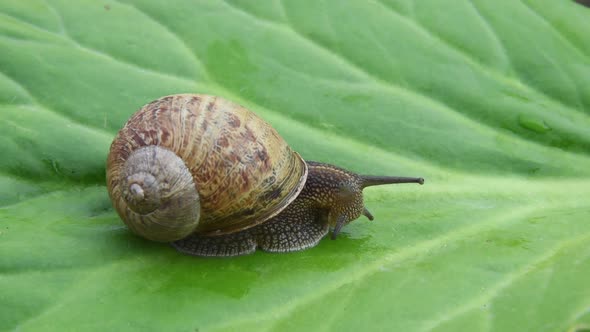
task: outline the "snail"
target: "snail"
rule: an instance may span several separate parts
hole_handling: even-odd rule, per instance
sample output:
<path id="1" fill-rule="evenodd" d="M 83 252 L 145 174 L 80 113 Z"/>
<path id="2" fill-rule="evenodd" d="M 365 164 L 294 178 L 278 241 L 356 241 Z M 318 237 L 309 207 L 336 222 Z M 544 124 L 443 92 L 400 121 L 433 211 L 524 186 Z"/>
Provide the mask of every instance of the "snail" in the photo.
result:
<path id="1" fill-rule="evenodd" d="M 109 196 L 117 213 L 132 232 L 150 240 L 169 243 L 181 253 L 199 256 L 234 256 L 252 253 L 258 248 L 270 252 L 291 252 L 313 247 L 332 229 L 332 240 L 337 237 L 343 226 L 363 215 L 373 221 L 373 216 L 364 206 L 362 192 L 364 187 L 395 183 L 424 183 L 423 178 L 374 176 L 359 175 L 333 165 L 311 161 L 304 161 L 298 153 L 292 150 L 273 128 L 254 113 L 239 105 L 219 97 L 195 94 L 177 94 L 163 97 L 149 103 L 136 112 L 118 133 L 112 142 L 107 161 L 107 185 Z"/>

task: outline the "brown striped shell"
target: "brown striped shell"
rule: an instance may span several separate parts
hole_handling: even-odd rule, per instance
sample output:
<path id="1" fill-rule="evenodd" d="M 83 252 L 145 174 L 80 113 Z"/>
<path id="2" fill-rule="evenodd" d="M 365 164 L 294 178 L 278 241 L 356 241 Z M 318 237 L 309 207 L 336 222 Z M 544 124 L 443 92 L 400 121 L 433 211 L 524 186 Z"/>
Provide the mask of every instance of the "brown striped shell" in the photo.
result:
<path id="1" fill-rule="evenodd" d="M 119 215 L 132 231 L 151 240 L 166 242 L 180 239 L 194 232 L 207 235 L 227 234 L 248 228 L 264 222 L 281 211 L 295 199 L 302 189 L 307 176 L 307 166 L 300 156 L 292 150 L 271 126 L 252 112 L 236 104 L 219 97 L 204 95 L 182 94 L 163 97 L 148 104 L 135 113 L 120 131 L 112 143 L 107 162 L 107 187 L 113 204 Z"/>

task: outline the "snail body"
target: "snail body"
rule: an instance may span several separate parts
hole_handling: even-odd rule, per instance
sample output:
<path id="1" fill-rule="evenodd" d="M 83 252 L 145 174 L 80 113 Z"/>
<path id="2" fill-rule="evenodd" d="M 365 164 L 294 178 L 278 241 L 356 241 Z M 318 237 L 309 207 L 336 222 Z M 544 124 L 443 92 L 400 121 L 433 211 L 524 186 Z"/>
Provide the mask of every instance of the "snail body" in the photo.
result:
<path id="1" fill-rule="evenodd" d="M 273 252 L 286 252 L 300 250 L 314 246 L 333 228 L 333 239 L 343 226 L 362 215 L 372 218 L 362 201 L 362 189 L 367 186 L 390 183 L 423 183 L 423 179 L 417 178 L 361 176 L 332 165 L 305 161 L 293 151 L 271 126 L 252 112 L 223 98 L 205 95 L 179 94 L 160 98 L 146 105 L 134 114 L 119 132 L 113 141 L 107 161 L 107 189 L 116 211 L 131 231 L 150 240 L 170 243 L 180 252 L 201 256 L 234 256 L 253 252 L 258 248 Z"/>

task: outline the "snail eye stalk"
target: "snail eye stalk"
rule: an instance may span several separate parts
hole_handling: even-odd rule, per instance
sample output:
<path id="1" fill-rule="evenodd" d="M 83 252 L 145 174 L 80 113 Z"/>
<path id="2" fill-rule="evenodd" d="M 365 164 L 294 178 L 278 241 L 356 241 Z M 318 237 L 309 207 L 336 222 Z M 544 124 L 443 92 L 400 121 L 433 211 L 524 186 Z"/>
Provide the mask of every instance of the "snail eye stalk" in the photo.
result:
<path id="1" fill-rule="evenodd" d="M 424 179 L 415 177 L 401 177 L 379 176 L 361 175 L 361 187 L 364 188 L 371 186 L 390 184 L 413 183 L 424 184 Z"/>
<path id="2" fill-rule="evenodd" d="M 362 213 L 365 216 L 371 221 L 375 219 L 374 218 L 372 214 L 368 210 L 365 206 L 364 209 Z"/>
<path id="3" fill-rule="evenodd" d="M 335 240 L 340 232 L 346 221 L 346 219 L 345 215 L 340 215 L 338 218 L 332 234 L 331 237 L 332 240 Z"/>

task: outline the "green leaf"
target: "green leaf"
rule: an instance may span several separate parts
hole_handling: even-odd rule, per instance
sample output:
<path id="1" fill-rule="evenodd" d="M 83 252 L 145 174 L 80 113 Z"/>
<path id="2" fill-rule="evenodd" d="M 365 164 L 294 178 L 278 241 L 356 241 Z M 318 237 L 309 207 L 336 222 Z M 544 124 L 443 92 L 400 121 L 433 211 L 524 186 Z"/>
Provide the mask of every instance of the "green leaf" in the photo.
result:
<path id="1" fill-rule="evenodd" d="M 261 331 L 329 330 L 340 331 L 586 331 L 590 325 L 590 41 L 590 10 L 572 1 L 466 1 L 408 0 L 346 1 L 124 1 L 11 0 L 0 4 L 0 330 L 37 331 Z M 290 254 L 262 253 L 230 259 L 203 259 L 177 254 L 172 248 L 135 237 L 126 229 L 113 210 L 105 188 L 105 162 L 111 140 L 132 113 L 147 102 L 164 95 L 184 92 L 216 94 L 245 105 L 271 123 L 303 158 L 336 164 L 361 173 L 424 176 L 425 186 L 402 185 L 366 189 L 365 201 L 377 220 L 359 220 L 346 227 L 336 242 L 325 238 L 316 248 Z"/>

